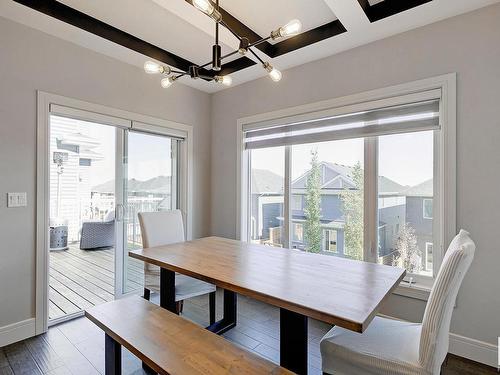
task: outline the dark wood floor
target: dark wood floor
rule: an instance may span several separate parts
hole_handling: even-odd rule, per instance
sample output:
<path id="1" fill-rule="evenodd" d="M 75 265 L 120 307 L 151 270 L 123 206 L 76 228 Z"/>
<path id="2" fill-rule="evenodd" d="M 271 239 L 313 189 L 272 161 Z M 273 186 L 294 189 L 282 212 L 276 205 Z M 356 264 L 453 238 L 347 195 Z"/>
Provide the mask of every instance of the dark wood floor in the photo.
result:
<path id="1" fill-rule="evenodd" d="M 7 374 L 91 375 L 104 373 L 104 334 L 86 318 L 78 319 L 51 327 L 47 333 L 0 349 L 0 375 Z M 224 335 L 228 339 L 247 349 L 278 363 L 279 359 L 279 310 L 273 307 L 244 297 L 238 296 L 238 326 Z M 319 340 L 329 330 L 330 326 L 310 319 L 309 328 L 309 374 L 320 374 L 321 362 L 319 351 Z M 453 356 L 450 357 L 443 371 L 444 375 L 463 375 L 498 374 L 495 369 Z M 208 297 L 200 297 L 186 301 L 183 313 L 185 317 L 203 325 L 208 324 Z M 123 374 L 143 374 L 140 362 L 131 354 L 125 350 L 123 356 Z M 221 307 L 221 296 L 218 292 L 218 307 Z M 157 295 L 152 298 L 157 301 Z"/>

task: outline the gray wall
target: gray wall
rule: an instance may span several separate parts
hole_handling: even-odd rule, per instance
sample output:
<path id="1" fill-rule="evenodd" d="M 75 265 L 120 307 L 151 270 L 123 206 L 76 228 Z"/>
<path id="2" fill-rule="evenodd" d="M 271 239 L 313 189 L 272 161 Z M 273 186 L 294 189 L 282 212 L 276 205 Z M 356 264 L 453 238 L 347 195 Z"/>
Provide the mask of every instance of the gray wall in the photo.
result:
<path id="1" fill-rule="evenodd" d="M 4 19 L 0 17 L 0 327 L 34 317 L 35 275 L 36 109 L 36 90 L 46 91 L 95 103 L 193 125 L 194 129 L 194 208 L 195 212 L 193 230 L 195 236 L 209 235 L 210 205 L 210 96 L 206 94 L 183 85 L 177 85 L 168 91 L 160 89 L 157 77 L 148 77 L 139 69 Z M 26 191 L 28 195 L 28 208 L 6 208 L 6 194 L 10 191 Z"/>
<path id="2" fill-rule="evenodd" d="M 212 99 L 212 207 L 212 234 L 233 237 L 236 232 L 236 140 L 237 118 L 346 95 L 452 72 L 458 72 L 457 209 L 458 226 L 469 230 L 477 245 L 476 258 L 463 284 L 454 313 L 451 332 L 495 344 L 500 331 L 500 301 L 498 269 L 500 254 L 497 236 L 500 218 L 498 187 L 500 183 L 500 176 L 497 172 L 500 164 L 500 118 L 498 109 L 500 80 L 500 5 L 495 5 L 357 48 L 334 56 L 285 71 L 281 82 L 277 84 L 266 78 L 261 79 L 215 94 Z M 422 301 L 393 296 L 387 304 L 384 312 L 412 320 L 421 320 L 425 305 Z"/>

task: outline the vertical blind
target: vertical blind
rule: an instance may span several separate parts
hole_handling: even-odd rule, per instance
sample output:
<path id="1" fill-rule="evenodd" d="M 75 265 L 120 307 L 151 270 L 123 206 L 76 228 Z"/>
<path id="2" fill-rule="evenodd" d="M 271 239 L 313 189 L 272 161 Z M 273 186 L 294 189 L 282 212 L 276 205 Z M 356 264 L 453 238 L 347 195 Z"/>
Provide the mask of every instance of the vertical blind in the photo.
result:
<path id="1" fill-rule="evenodd" d="M 334 115 L 315 117 L 313 113 L 306 119 L 301 119 L 297 121 L 284 121 L 272 124 L 263 123 L 248 129 L 244 130 L 244 143 L 246 149 L 254 149 L 298 144 L 315 143 L 325 141 L 374 136 L 440 129 L 439 105 L 440 101 L 439 97 L 397 105 Z"/>

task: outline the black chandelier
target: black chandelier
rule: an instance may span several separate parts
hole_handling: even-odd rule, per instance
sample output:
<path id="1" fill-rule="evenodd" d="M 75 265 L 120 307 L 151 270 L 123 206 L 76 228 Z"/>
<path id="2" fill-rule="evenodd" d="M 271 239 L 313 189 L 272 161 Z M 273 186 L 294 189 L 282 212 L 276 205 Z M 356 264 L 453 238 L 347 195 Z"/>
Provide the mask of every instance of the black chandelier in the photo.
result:
<path id="1" fill-rule="evenodd" d="M 164 65 L 159 64 L 153 61 L 147 61 L 144 65 L 145 72 L 149 74 L 161 74 L 165 76 L 161 81 L 161 85 L 164 89 L 170 87 L 175 81 L 184 76 L 189 76 L 193 79 L 200 78 L 228 86 L 232 84 L 232 78 L 228 75 L 223 76 L 221 75 L 208 76 L 200 73 L 200 70 L 211 65 L 213 71 L 218 72 L 222 70 L 222 60 L 223 60 L 238 53 L 243 56 L 249 52 L 253 54 L 267 72 L 270 78 L 275 82 L 281 81 L 282 73 L 268 62 L 262 60 L 252 48 L 270 39 L 274 40 L 298 34 L 301 30 L 302 26 L 300 21 L 295 19 L 289 22 L 285 25 L 271 32 L 269 36 L 261 39 L 251 44 L 248 38 L 239 35 L 235 32 L 225 23 L 219 10 L 219 0 L 216 0 L 215 4 L 208 0 L 192 0 L 193 5 L 202 12 L 207 15 L 215 21 L 215 44 L 212 51 L 212 60 L 202 65 L 194 65 L 190 66 L 188 71 L 176 70 Z M 239 48 L 231 53 L 221 56 L 221 47 L 219 44 L 219 23 L 227 29 L 239 40 Z"/>

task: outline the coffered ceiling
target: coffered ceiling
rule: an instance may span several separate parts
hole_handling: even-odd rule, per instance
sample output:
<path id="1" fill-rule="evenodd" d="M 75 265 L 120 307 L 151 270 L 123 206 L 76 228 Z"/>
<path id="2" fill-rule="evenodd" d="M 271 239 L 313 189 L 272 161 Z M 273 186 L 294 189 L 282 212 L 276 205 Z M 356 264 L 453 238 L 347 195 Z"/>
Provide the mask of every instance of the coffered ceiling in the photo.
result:
<path id="1" fill-rule="evenodd" d="M 189 0 L 0 0 L 0 16 L 7 18 L 136 66 L 141 69 L 145 60 L 154 59 L 184 70 L 191 64 L 201 65 L 210 61 L 214 39 L 214 21 L 193 7 Z M 491 4 L 499 0 L 255 0 L 220 0 L 224 20 L 242 36 L 247 36 L 251 41 L 268 36 L 271 31 L 293 19 L 299 19 L 303 26 L 301 34 L 282 40 L 263 43 L 256 52 L 264 61 L 268 61 L 282 71 L 288 68 L 322 58 L 380 39 Z M 266 75 L 265 71 L 253 55 L 242 56 L 236 55 L 231 59 L 224 60 L 223 72 L 232 76 L 234 85 L 249 81 Z M 222 27 L 220 36 L 223 55 L 238 48 L 238 41 L 229 31 Z M 201 80 L 185 78 L 178 83 L 186 84 L 207 92 L 222 90 L 223 86 Z M 208 69 L 207 74 L 215 74 Z"/>

